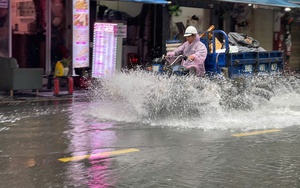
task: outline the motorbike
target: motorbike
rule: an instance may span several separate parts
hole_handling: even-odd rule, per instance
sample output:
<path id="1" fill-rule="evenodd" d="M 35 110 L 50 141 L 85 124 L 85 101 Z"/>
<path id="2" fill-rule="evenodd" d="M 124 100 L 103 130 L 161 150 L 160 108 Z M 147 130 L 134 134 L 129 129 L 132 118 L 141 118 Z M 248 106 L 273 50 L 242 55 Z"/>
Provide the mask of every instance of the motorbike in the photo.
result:
<path id="1" fill-rule="evenodd" d="M 182 76 L 184 75 L 188 75 L 189 71 L 190 70 L 187 70 L 183 67 L 175 67 L 182 59 L 186 60 L 187 58 L 187 56 L 181 55 L 177 56 L 172 62 L 168 62 L 165 55 L 162 55 L 162 56 L 158 58 L 154 58 L 151 62 L 146 65 L 147 70 L 156 74 L 165 74 L 169 76 L 174 75 Z"/>

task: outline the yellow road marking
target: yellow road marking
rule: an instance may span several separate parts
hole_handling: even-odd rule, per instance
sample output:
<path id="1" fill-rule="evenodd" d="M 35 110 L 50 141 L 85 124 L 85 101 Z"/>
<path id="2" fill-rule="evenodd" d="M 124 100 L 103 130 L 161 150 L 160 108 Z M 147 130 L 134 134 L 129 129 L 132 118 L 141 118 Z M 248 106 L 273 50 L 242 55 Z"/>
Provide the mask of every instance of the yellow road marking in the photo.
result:
<path id="1" fill-rule="evenodd" d="M 257 131 L 253 132 L 248 132 L 236 134 L 232 134 L 232 136 L 239 137 L 245 136 L 249 136 L 268 133 L 279 132 L 283 130 L 277 129 L 272 129 L 270 130 Z"/>
<path id="2" fill-rule="evenodd" d="M 106 157 L 110 156 L 124 154 L 126 153 L 137 152 L 141 150 L 135 148 L 132 148 L 128 149 L 120 150 L 104 152 L 96 154 L 86 155 L 70 157 L 62 158 L 58 159 L 59 161 L 64 162 L 78 161 L 90 158 L 91 157 Z"/>

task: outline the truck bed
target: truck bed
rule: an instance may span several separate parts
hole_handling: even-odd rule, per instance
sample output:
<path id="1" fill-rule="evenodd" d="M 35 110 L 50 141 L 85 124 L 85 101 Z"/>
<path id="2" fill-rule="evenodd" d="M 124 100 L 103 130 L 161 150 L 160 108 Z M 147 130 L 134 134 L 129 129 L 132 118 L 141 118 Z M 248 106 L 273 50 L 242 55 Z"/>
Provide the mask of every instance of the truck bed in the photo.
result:
<path id="1" fill-rule="evenodd" d="M 235 78 L 245 76 L 258 75 L 262 75 L 275 74 L 283 71 L 284 65 L 283 51 L 273 51 L 243 52 L 229 53 L 229 49 L 228 38 L 227 34 L 223 31 L 219 30 L 215 30 L 217 31 L 213 31 L 213 36 L 211 41 L 207 37 L 201 40 L 207 47 L 209 50 L 209 42 L 215 43 L 214 42 L 215 33 L 223 34 L 224 39 L 225 43 L 223 44 L 225 48 L 224 51 L 226 52 L 216 52 L 215 48 L 211 53 L 208 49 L 207 59 L 206 57 L 205 64 L 206 72 L 210 75 L 221 73 L 224 68 L 228 71 L 228 78 Z"/>

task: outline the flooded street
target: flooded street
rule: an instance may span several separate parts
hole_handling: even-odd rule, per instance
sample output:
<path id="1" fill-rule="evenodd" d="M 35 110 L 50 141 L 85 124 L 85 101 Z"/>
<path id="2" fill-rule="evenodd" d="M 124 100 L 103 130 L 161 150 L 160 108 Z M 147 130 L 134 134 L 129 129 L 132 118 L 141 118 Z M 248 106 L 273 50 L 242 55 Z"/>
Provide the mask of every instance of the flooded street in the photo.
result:
<path id="1" fill-rule="evenodd" d="M 300 98 L 299 81 L 297 77 L 277 78 L 250 78 L 240 82 L 227 81 L 221 78 L 210 79 L 206 78 L 168 78 L 140 73 L 120 74 L 101 80 L 101 85 L 95 85 L 85 97 L 80 99 L 6 104 L 0 106 L 0 188 L 47 187 L 64 187 L 97 188 L 108 187 L 248 187 L 300 187 Z"/>

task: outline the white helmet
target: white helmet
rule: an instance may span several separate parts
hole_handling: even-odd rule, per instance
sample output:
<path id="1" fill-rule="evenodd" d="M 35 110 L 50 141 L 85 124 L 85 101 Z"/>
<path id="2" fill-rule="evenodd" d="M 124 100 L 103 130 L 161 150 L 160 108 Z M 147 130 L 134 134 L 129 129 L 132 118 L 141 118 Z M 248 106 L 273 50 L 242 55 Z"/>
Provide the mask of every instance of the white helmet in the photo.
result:
<path id="1" fill-rule="evenodd" d="M 190 36 L 194 34 L 198 34 L 197 29 L 193 26 L 188 26 L 185 31 L 184 36 L 185 37 Z"/>

